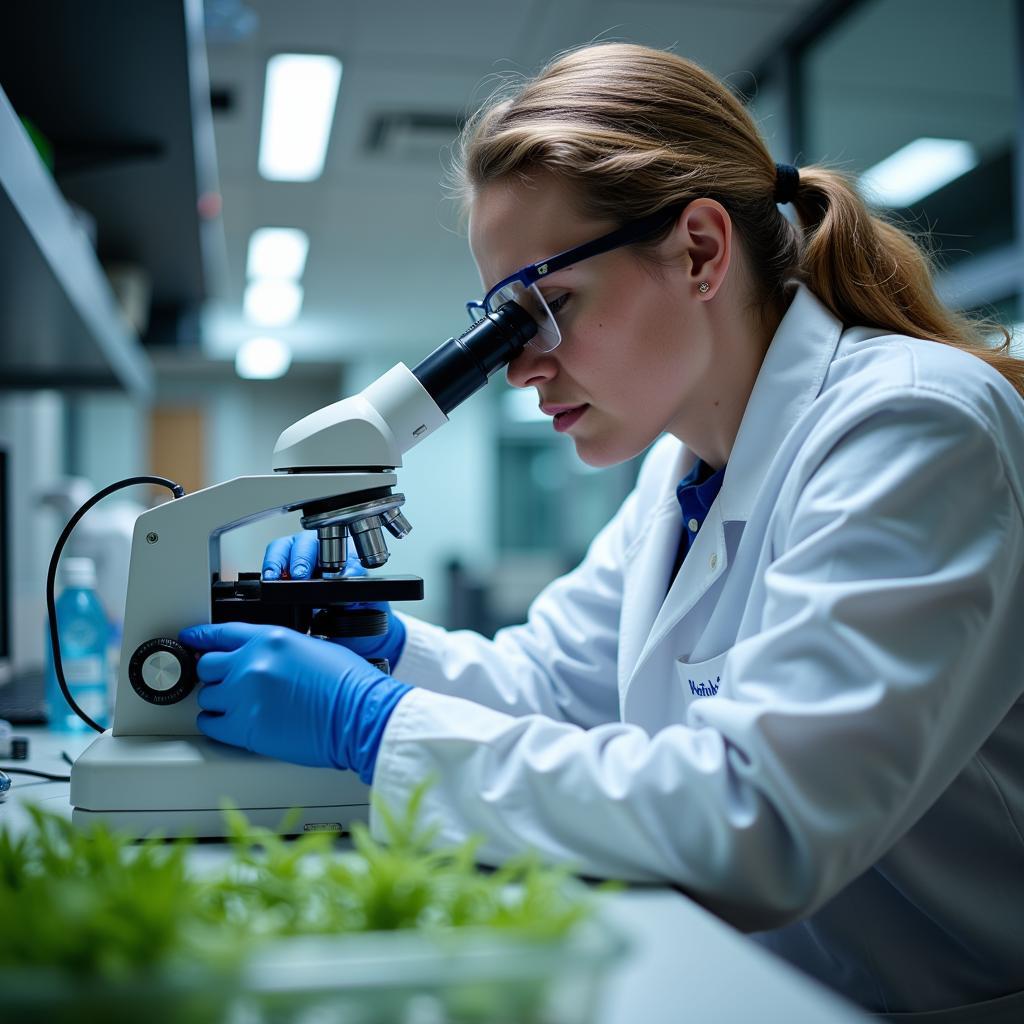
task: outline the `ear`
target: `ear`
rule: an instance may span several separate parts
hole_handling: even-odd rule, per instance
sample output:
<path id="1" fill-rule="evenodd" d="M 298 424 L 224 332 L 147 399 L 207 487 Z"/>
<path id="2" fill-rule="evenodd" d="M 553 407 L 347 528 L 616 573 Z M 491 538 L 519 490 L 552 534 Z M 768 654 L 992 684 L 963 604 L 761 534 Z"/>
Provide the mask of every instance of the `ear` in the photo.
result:
<path id="1" fill-rule="evenodd" d="M 661 244 L 665 259 L 684 270 L 695 297 L 705 301 L 713 298 L 725 278 L 731 259 L 732 222 L 730 216 L 722 204 L 710 198 L 699 198 L 688 204 L 680 214 L 670 234 Z M 709 289 L 703 294 L 697 290 L 700 282 L 708 281 Z"/>

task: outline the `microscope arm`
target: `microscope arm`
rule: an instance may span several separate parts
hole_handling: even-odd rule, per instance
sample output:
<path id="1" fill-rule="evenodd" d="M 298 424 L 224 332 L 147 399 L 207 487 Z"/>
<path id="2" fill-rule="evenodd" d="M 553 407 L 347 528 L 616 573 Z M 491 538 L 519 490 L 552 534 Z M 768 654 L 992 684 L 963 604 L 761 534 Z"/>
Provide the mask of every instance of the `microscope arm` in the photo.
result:
<path id="1" fill-rule="evenodd" d="M 359 393 L 322 408 L 291 425 L 281 433 L 274 450 L 272 466 L 275 472 L 330 472 L 338 469 L 398 467 L 405 452 L 446 422 L 447 418 L 415 375 L 404 363 L 399 363 Z"/>
<path id="2" fill-rule="evenodd" d="M 372 488 L 389 488 L 396 482 L 393 472 L 334 472 L 330 473 L 278 474 L 235 478 L 154 507 L 139 516 L 134 529 L 114 723 L 114 734 L 190 735 L 196 733 L 194 698 L 158 707 L 142 699 L 131 684 L 130 663 L 134 652 L 153 638 L 173 638 L 187 625 L 211 621 L 211 583 L 220 570 L 220 537 L 226 532 L 266 517 L 296 509 L 322 498 L 336 499 L 346 493 L 358 494 Z"/>

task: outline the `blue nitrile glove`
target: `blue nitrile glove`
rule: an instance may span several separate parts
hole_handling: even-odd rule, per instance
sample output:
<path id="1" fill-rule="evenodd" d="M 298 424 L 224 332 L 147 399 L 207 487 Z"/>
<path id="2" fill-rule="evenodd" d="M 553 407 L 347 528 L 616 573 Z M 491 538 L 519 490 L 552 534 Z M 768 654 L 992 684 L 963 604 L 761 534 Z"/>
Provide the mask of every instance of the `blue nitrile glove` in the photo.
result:
<path id="1" fill-rule="evenodd" d="M 265 552 L 262 569 L 262 578 L 270 580 L 280 579 L 286 570 L 291 579 L 307 579 L 311 577 L 318 563 L 318 539 L 315 531 L 304 531 L 293 535 L 277 538 L 268 545 Z"/>
<path id="2" fill-rule="evenodd" d="M 202 653 L 196 669 L 200 681 L 198 727 L 208 737 L 261 754 L 303 765 L 355 770 L 364 783 L 370 784 L 384 729 L 394 708 L 411 687 L 384 674 L 347 649 L 282 627 L 233 622 L 189 627 L 178 635 L 182 643 Z"/>
<path id="3" fill-rule="evenodd" d="M 386 659 L 391 669 L 395 667 L 404 648 L 407 633 L 405 625 L 394 615 L 389 602 L 352 602 L 350 607 L 371 609 L 384 612 L 387 617 L 387 633 L 372 636 L 333 638 L 331 642 L 345 646 L 366 659 Z M 345 576 L 359 576 L 366 575 L 367 571 L 360 562 L 354 550 L 349 549 L 344 572 Z"/>
<path id="4" fill-rule="evenodd" d="M 291 579 L 309 579 L 318 565 L 318 541 L 315 531 L 306 531 L 289 536 L 275 539 L 266 547 L 261 576 L 268 580 L 279 580 L 286 569 Z M 351 607 L 374 609 L 385 613 L 388 620 L 387 633 L 375 636 L 365 637 L 334 638 L 331 642 L 346 647 L 367 659 L 386 659 L 393 669 L 406 645 L 406 627 L 394 614 L 388 602 L 353 602 Z M 348 548 L 344 575 L 355 576 L 367 575 L 353 547 Z"/>

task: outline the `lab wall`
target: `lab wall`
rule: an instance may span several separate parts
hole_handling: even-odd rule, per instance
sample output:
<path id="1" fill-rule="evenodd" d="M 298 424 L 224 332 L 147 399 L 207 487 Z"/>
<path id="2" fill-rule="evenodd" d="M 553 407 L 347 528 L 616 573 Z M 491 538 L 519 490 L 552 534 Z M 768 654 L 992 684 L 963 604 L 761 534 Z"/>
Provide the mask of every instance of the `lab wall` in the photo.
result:
<path id="1" fill-rule="evenodd" d="M 152 471 L 148 464 L 149 432 L 148 411 L 143 404 L 116 393 L 103 392 L 85 394 L 68 399 L 68 467 L 70 472 L 87 478 L 96 490 L 111 483 L 133 475 Z M 144 496 L 136 489 L 124 491 L 122 496 L 139 501 Z"/>
<path id="2" fill-rule="evenodd" d="M 83 478 L 73 506 L 108 483 L 147 471 L 148 415 L 144 406 L 113 392 L 84 393 L 30 392 L 5 394 L 0 401 L 0 443 L 9 453 L 9 525 L 11 662 L 16 673 L 38 668 L 44 661 L 46 608 L 45 581 L 52 550 L 70 514 L 71 505 L 40 501 L 45 492 L 51 495 L 73 476 Z M 149 497 L 136 488 L 111 497 L 87 515 L 88 524 L 80 525 L 63 552 L 74 553 L 82 532 L 115 503 L 143 502 Z M 100 580 L 101 597 L 106 597 L 105 579 Z M 100 575 L 109 567 L 98 563 Z"/>
<path id="3" fill-rule="evenodd" d="M 65 403 L 56 391 L 9 393 L 0 400 L 0 444 L 10 453 L 7 501 L 10 537 L 9 545 L 11 602 L 11 666 L 16 672 L 39 665 L 42 661 L 45 613 L 45 580 L 50 553 L 62 525 L 56 514 L 38 507 L 39 492 L 64 472 Z"/>

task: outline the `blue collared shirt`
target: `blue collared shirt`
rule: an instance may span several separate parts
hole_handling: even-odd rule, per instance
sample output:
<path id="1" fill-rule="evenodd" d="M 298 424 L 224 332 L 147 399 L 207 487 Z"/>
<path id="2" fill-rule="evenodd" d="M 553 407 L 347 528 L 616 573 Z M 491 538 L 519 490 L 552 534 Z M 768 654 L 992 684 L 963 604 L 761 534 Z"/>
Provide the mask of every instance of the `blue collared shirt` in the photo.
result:
<path id="1" fill-rule="evenodd" d="M 683 519 L 683 529 L 672 577 L 674 579 L 721 488 L 725 473 L 725 467 L 717 471 L 699 458 L 690 471 L 677 485 L 676 493 Z"/>

